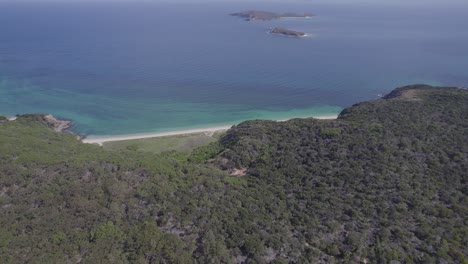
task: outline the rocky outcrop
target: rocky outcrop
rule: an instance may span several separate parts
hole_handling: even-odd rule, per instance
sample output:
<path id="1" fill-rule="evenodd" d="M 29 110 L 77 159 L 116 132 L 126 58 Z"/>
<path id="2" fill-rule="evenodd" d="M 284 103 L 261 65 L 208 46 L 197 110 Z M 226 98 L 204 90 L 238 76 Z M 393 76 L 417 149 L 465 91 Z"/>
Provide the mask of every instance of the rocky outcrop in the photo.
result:
<path id="1" fill-rule="evenodd" d="M 49 114 L 47 115 L 43 115 L 43 119 L 48 125 L 51 128 L 55 131 L 58 132 L 63 132 L 72 126 L 72 122 L 67 120 L 61 120 Z"/>
<path id="2" fill-rule="evenodd" d="M 278 27 L 274 27 L 276 28 L 272 28 L 270 31 L 271 34 L 275 34 L 287 36 L 292 37 L 302 37 L 306 36 L 306 33 L 292 30 L 284 28 Z"/>

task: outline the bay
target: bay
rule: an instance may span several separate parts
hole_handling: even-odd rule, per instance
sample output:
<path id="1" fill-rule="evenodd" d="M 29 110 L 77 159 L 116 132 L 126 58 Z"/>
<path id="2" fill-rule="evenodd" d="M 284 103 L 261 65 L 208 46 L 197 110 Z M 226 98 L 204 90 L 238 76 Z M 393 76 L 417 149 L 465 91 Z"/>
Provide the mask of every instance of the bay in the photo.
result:
<path id="1" fill-rule="evenodd" d="M 85 135 L 113 135 L 165 131 L 231 124 L 250 119 L 284 119 L 294 117 L 332 115 L 359 101 L 374 99 L 398 86 L 416 83 L 455 86 L 468 86 L 468 40 L 466 8 L 393 5 L 384 7 L 378 4 L 331 4 L 300 1 L 214 2 L 67 2 L 0 2 L 0 115 L 12 115 L 26 113 L 49 113 L 74 121 L 73 131 Z M 227 14 L 249 9 L 317 14 L 309 19 L 283 19 L 272 21 L 247 22 Z M 298 39 L 267 34 L 269 28 L 279 26 L 306 32 L 310 37 Z"/>

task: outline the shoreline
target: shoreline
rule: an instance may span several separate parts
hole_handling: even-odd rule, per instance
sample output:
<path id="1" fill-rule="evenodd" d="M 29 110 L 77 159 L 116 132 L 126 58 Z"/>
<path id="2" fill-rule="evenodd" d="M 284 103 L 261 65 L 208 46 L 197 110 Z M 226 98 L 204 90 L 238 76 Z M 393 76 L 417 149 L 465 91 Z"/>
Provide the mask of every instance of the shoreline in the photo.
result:
<path id="1" fill-rule="evenodd" d="M 213 133 L 221 131 L 225 131 L 229 129 L 233 126 L 238 124 L 233 124 L 231 125 L 217 126 L 202 128 L 186 129 L 171 131 L 164 132 L 144 133 L 139 133 L 124 135 L 96 136 L 92 136 L 86 137 L 81 140 L 83 143 L 94 144 L 102 145 L 104 143 L 109 142 L 142 139 L 155 138 L 160 137 L 181 135 L 185 135 L 197 133 Z M 337 119 L 338 115 L 325 115 L 321 116 L 301 117 L 302 118 L 329 119 Z M 283 122 L 296 118 L 289 118 L 291 119 L 275 120 L 273 121 L 279 122 Z"/>

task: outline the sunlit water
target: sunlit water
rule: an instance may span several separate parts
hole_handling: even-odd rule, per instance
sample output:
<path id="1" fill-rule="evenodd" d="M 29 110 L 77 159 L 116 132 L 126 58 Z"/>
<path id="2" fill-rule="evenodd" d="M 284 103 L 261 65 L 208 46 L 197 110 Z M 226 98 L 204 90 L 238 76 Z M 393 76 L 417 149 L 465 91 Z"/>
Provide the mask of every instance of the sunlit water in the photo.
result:
<path id="1" fill-rule="evenodd" d="M 231 124 L 248 119 L 275 119 L 336 114 L 343 108 L 363 100 L 374 99 L 398 86 L 415 83 L 458 86 L 468 86 L 468 18 L 466 9 L 452 8 L 433 10 L 429 7 L 387 7 L 356 5 L 329 5 L 290 1 L 283 2 L 179 4 L 173 3 L 67 3 L 0 3 L 0 115 L 11 115 L 26 113 L 49 113 L 75 121 L 74 130 L 80 134 L 97 135 L 140 133 Z M 308 19 L 284 19 L 266 22 L 247 22 L 227 14 L 247 9 L 256 9 L 281 12 L 311 12 L 318 16 Z M 299 39 L 267 34 L 268 28 L 280 26 L 306 32 L 311 36 Z"/>

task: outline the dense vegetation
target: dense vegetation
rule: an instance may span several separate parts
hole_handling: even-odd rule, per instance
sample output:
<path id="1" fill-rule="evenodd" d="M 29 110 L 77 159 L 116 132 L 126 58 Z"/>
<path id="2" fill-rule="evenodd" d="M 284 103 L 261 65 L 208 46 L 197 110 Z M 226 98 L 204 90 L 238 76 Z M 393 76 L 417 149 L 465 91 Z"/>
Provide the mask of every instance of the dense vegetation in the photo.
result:
<path id="1" fill-rule="evenodd" d="M 142 139 L 130 140 L 107 142 L 103 144 L 104 149 L 119 151 L 123 149 L 134 150 L 157 153 L 158 154 L 163 152 L 174 151 L 185 153 L 188 153 L 197 148 L 218 140 L 224 133 L 224 131 L 219 131 L 214 133 L 198 133 L 169 136 Z"/>
<path id="2" fill-rule="evenodd" d="M 467 263 L 468 225 L 467 213 L 468 195 L 467 177 L 468 165 L 468 91 L 460 89 L 413 86 L 395 90 L 386 99 L 357 104 L 343 111 L 338 120 L 295 119 L 287 122 L 255 121 L 245 122 L 233 128 L 218 141 L 189 153 L 167 152 L 159 155 L 132 150 L 109 151 L 97 146 L 83 144 L 71 135 L 54 132 L 48 128 L 42 116 L 34 115 L 21 116 L 15 121 L 0 120 L 0 263 L 242 263 L 331 263 L 335 262 L 356 263 Z"/>

